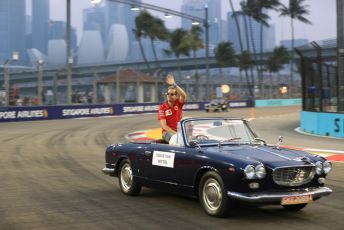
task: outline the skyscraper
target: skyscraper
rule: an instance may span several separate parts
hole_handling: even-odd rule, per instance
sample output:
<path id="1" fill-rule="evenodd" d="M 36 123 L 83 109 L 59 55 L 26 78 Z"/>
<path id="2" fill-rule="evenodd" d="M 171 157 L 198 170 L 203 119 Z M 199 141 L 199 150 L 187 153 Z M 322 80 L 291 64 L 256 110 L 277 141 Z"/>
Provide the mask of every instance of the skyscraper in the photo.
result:
<path id="1" fill-rule="evenodd" d="M 103 43 L 104 43 L 107 36 L 107 33 L 105 25 L 105 7 L 102 7 L 98 5 L 96 5 L 96 6 L 84 9 L 83 12 L 83 30 L 95 30 L 100 32 Z"/>
<path id="2" fill-rule="evenodd" d="M 128 58 L 131 59 L 136 55 L 137 51 L 132 48 L 132 43 L 136 41 L 135 35 L 133 30 L 136 28 L 135 23 L 135 19 L 139 12 L 133 11 L 131 10 L 131 6 L 126 4 L 116 3 L 110 1 L 106 1 L 105 4 L 105 28 L 106 34 L 107 36 L 113 24 L 122 24 L 126 26 L 128 36 L 129 46 L 129 54 Z M 140 0 L 135 0 L 138 2 L 143 2 Z"/>
<path id="3" fill-rule="evenodd" d="M 26 25 L 25 7 L 26 7 L 25 1 L 21 0 L 1 0 L 0 3 L 0 62 L 1 64 L 7 59 L 11 58 L 13 52 L 19 52 L 19 58 L 18 63 L 25 63 L 26 59 Z"/>
<path id="4" fill-rule="evenodd" d="M 249 49 L 252 54 L 253 52 L 255 47 L 256 52 L 259 53 L 261 45 L 261 39 L 260 34 L 261 24 L 257 22 L 253 19 L 249 17 L 238 14 L 235 16 L 238 21 L 241 40 L 242 45 L 244 51 Z M 234 17 L 232 12 L 227 12 L 227 28 L 228 40 L 232 42 L 236 52 L 241 52 L 239 37 L 239 31 L 238 33 Z M 274 32 L 275 34 L 274 26 L 270 27 L 265 26 L 263 30 L 263 48 L 264 50 L 273 48 L 275 44 L 275 39 Z M 252 38 L 255 46 L 253 48 Z M 249 38 L 246 37 L 248 33 Z M 250 33 L 252 29 L 252 34 Z M 251 27 L 250 26 L 251 23 Z"/>
<path id="5" fill-rule="evenodd" d="M 42 52 L 42 53 L 47 54 L 48 35 L 49 19 L 49 0 L 36 0 L 32 1 L 32 48 L 35 48 Z"/>
<path id="6" fill-rule="evenodd" d="M 205 19 L 205 5 L 208 4 L 208 12 L 209 34 L 209 42 L 216 45 L 221 39 L 221 0 L 184 0 L 181 7 L 181 11 L 186 14 Z M 190 29 L 192 25 L 191 26 L 192 21 L 188 19 L 182 18 L 182 28 L 186 29 Z M 203 38 L 204 40 L 204 34 Z"/>

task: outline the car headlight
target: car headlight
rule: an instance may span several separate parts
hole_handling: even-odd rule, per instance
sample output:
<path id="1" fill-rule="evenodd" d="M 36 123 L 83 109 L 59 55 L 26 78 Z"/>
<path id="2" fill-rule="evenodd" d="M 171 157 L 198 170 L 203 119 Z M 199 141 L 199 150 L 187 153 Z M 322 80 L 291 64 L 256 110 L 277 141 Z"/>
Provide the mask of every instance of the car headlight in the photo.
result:
<path id="1" fill-rule="evenodd" d="M 321 161 L 317 161 L 315 164 L 315 166 L 316 174 L 321 175 L 323 172 L 323 165 Z"/>
<path id="2" fill-rule="evenodd" d="M 248 179 L 254 179 L 256 174 L 255 169 L 253 165 L 247 165 L 244 170 L 245 177 Z"/>
<path id="3" fill-rule="evenodd" d="M 262 165 L 257 165 L 255 168 L 255 174 L 258 179 L 261 179 L 265 177 L 266 175 L 266 170 L 264 166 Z"/>
<path id="4" fill-rule="evenodd" d="M 326 161 L 322 163 L 323 167 L 323 171 L 326 175 L 327 174 L 332 170 L 332 166 L 331 162 L 327 161 Z"/>

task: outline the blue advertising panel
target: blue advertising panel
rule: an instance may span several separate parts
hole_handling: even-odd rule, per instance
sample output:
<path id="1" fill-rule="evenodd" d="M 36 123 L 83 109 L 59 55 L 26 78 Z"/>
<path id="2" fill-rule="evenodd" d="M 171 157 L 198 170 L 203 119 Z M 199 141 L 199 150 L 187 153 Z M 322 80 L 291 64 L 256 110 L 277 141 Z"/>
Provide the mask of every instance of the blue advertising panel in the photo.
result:
<path id="1" fill-rule="evenodd" d="M 344 138 L 344 114 L 334 113 L 324 113 L 314 112 L 302 111 L 301 114 L 301 127 L 303 131 L 310 133 L 319 135 L 336 137 L 340 138 Z"/>
<path id="2" fill-rule="evenodd" d="M 39 120 L 61 119 L 65 119 L 87 117 L 109 116 L 130 114 L 151 113 L 157 113 L 158 110 L 161 103 L 135 103 L 131 104 L 124 104 L 80 105 L 43 106 L 23 107 L 0 107 L 0 122 L 28 121 Z M 183 110 L 186 111 L 194 111 L 205 110 L 205 104 L 208 102 L 189 102 L 184 105 Z M 253 101 L 229 101 L 230 108 L 234 108 L 253 107 Z"/>
<path id="3" fill-rule="evenodd" d="M 0 108 L 0 122 L 23 121 L 43 120 L 56 119 L 61 119 L 83 117 L 94 117 L 99 116 L 114 115 L 114 110 L 113 105 L 74 105 L 70 106 L 45 106 L 23 107 L 6 107 Z"/>
<path id="4" fill-rule="evenodd" d="M 241 108 L 254 107 L 254 105 L 253 101 L 245 100 L 237 100 L 235 101 L 229 101 L 228 104 L 229 108 Z"/>
<path id="5" fill-rule="evenodd" d="M 128 114 L 149 113 L 153 113 L 158 112 L 159 108 L 159 107 L 161 103 L 143 103 L 145 104 L 139 103 L 136 103 L 132 104 L 120 104 L 114 105 L 116 115 Z M 205 102 L 189 102 L 184 105 L 183 110 L 186 111 L 193 111 L 204 110 L 204 108 Z"/>
<path id="6" fill-rule="evenodd" d="M 85 117 L 89 117 L 108 116 L 130 114 L 150 113 L 154 113 L 158 111 L 160 103 L 137 103 L 135 104 L 115 104 L 93 105 L 78 105 L 50 106 L 45 106 L 23 107 L 0 107 L 0 122 L 27 121 L 39 120 L 60 119 L 64 119 Z M 204 106 L 205 102 L 191 102 L 184 105 L 184 111 L 191 111 L 204 110 Z"/>
<path id="7" fill-rule="evenodd" d="M 300 105 L 302 104 L 302 100 L 299 98 L 295 99 L 278 99 L 260 100 L 256 100 L 256 107 L 264 107 L 281 106 L 289 106 Z"/>

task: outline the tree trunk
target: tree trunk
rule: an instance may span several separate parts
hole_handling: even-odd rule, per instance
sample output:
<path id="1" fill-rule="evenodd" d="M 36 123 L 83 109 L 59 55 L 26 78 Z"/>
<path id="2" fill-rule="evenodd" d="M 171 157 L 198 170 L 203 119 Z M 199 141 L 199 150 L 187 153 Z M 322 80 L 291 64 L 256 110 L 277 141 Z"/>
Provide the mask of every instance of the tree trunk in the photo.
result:
<path id="1" fill-rule="evenodd" d="M 290 82 L 289 93 L 289 97 L 292 98 L 293 88 L 293 73 L 294 57 L 294 25 L 293 18 L 291 18 L 291 25 L 292 41 L 291 57 L 290 70 Z"/>
<path id="2" fill-rule="evenodd" d="M 263 37 L 264 27 L 263 23 L 261 23 L 260 34 L 260 61 L 262 64 L 263 60 Z M 261 89 L 263 93 L 263 96 L 265 92 L 264 88 L 265 90 L 264 83 L 264 73 L 263 68 L 261 65 L 258 70 L 258 75 L 260 80 L 262 84 L 262 89 Z"/>
<path id="3" fill-rule="evenodd" d="M 183 79 L 182 78 L 181 73 L 181 68 L 180 63 L 179 56 L 176 56 L 177 66 L 178 66 L 179 80 Z"/>
<path id="4" fill-rule="evenodd" d="M 242 41 L 240 28 L 238 20 L 235 14 L 236 10 L 235 12 L 234 6 L 232 2 L 232 0 L 229 0 L 230 5 L 232 12 L 234 15 L 234 19 L 236 26 L 238 37 L 240 48 L 241 52 L 243 52 L 244 48 L 243 50 L 243 46 Z"/>
<path id="5" fill-rule="evenodd" d="M 159 69 L 161 69 L 161 66 L 157 56 L 156 50 L 154 45 L 154 41 L 151 37 L 150 41 L 151 39 L 151 44 L 152 48 L 156 63 Z"/>
<path id="6" fill-rule="evenodd" d="M 148 72 L 150 70 L 150 66 L 145 55 L 142 44 L 141 38 L 139 38 L 138 41 L 139 41 L 139 45 L 142 56 L 147 67 Z"/>
<path id="7" fill-rule="evenodd" d="M 270 99 L 273 99 L 273 82 L 272 77 L 272 73 L 270 70 L 269 74 L 270 78 Z"/>
<path id="8" fill-rule="evenodd" d="M 197 51 L 193 50 L 193 54 L 195 66 L 196 73 L 195 71 L 196 84 L 196 88 L 195 93 L 196 93 L 195 97 L 196 95 L 196 100 L 199 101 L 200 101 L 199 94 L 200 96 L 200 91 L 199 87 L 200 89 L 198 70 L 198 65 L 197 61 L 196 52 Z"/>
<path id="9" fill-rule="evenodd" d="M 256 61 L 257 59 L 257 53 L 255 44 L 254 39 L 253 29 L 252 24 L 252 17 L 250 17 L 248 18 L 249 24 L 249 26 L 251 42 L 253 51 L 254 61 L 254 67 L 252 67 L 252 75 L 253 73 L 253 68 L 255 68 L 258 75 L 258 69 Z M 261 80 L 258 76 L 258 85 L 261 86 L 262 84 Z M 253 77 L 253 81 L 254 83 L 254 79 Z M 254 84 L 253 85 L 254 87 Z"/>
<path id="10" fill-rule="evenodd" d="M 245 15 L 243 15 L 244 19 L 245 28 L 246 40 L 247 50 L 250 55 L 249 35 L 248 27 L 247 23 L 247 19 Z M 255 86 L 254 82 L 254 78 L 253 69 L 251 65 L 250 70 L 251 76 L 250 74 L 251 80 L 251 85 L 248 85 L 250 94 L 252 94 L 249 96 L 251 96 L 254 101 L 254 99 L 255 97 L 253 89 L 250 88 Z M 245 74 L 248 74 L 246 69 Z"/>

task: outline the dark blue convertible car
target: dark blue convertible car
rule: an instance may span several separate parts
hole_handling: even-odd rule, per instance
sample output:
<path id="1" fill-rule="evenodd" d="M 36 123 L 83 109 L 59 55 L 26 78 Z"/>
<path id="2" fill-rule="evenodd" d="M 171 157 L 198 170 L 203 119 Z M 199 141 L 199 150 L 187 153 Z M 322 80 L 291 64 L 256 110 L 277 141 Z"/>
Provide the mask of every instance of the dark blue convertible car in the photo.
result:
<path id="1" fill-rule="evenodd" d="M 297 211 L 303 208 L 309 203 L 329 194 L 333 191 L 324 185 L 326 177 L 332 168 L 331 163 L 321 156 L 314 155 L 301 151 L 287 149 L 279 146 L 281 141 L 276 146 L 268 145 L 253 132 L 246 120 L 235 118 L 188 118 L 181 121 L 176 135 L 172 137 L 169 144 L 158 141 L 154 141 L 147 143 L 137 143 L 115 144 L 111 145 L 106 149 L 104 174 L 118 177 L 120 188 L 125 195 L 138 195 L 142 186 L 157 188 L 184 195 L 198 198 L 206 213 L 212 216 L 222 217 L 230 210 L 234 208 L 237 201 L 259 205 L 270 204 L 280 205 L 291 211 Z"/>

